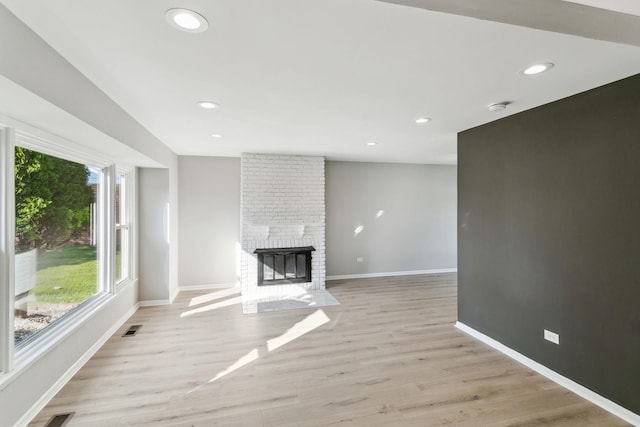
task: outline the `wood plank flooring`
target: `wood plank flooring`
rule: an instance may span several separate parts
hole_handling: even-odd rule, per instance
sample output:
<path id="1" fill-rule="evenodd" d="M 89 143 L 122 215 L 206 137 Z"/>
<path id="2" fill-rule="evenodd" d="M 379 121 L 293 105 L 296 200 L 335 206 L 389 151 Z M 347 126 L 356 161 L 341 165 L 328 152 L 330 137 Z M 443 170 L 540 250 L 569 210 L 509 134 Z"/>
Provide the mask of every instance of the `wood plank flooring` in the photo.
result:
<path id="1" fill-rule="evenodd" d="M 29 425 L 40 427 L 55 413 L 76 411 L 68 426 L 223 426 L 227 427 L 374 426 L 623 426 L 628 424 L 452 327 L 456 319 L 456 274 L 332 281 L 327 289 L 341 302 L 341 306 L 243 315 L 238 294 L 218 290 L 181 293 L 173 305 L 141 309 L 100 350 Z M 144 325 L 135 337 L 119 337 L 131 323 Z"/>

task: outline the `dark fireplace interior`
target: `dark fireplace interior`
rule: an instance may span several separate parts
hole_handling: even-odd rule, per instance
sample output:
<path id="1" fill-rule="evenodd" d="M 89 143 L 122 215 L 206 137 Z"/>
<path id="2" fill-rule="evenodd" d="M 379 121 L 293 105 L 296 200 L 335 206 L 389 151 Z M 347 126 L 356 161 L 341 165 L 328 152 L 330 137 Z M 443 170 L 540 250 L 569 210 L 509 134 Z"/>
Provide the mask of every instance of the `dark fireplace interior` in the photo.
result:
<path id="1" fill-rule="evenodd" d="M 253 252 L 258 255 L 258 286 L 298 283 L 311 282 L 311 252 L 316 250 L 311 246 L 306 247 L 265 249 L 257 249 Z"/>

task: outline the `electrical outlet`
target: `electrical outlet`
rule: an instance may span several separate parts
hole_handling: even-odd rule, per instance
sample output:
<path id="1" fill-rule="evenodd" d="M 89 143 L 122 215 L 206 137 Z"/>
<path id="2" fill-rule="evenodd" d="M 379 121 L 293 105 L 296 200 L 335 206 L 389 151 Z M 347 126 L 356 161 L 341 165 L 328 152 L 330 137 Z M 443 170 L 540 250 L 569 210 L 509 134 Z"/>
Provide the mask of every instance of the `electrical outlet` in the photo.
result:
<path id="1" fill-rule="evenodd" d="M 363 257 L 357 257 L 356 262 L 358 263 L 362 263 L 364 261 Z"/>
<path id="2" fill-rule="evenodd" d="M 559 334 L 552 332 L 548 330 L 544 329 L 544 338 L 549 341 L 558 345 L 559 345 Z"/>

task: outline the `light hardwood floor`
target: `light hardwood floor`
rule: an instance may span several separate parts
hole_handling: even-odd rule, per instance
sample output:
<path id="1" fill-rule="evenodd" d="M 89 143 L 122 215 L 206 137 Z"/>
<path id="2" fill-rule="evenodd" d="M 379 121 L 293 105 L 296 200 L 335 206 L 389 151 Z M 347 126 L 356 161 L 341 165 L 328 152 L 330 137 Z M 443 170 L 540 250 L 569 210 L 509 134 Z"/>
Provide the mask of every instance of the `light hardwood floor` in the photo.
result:
<path id="1" fill-rule="evenodd" d="M 30 425 L 43 426 L 53 413 L 76 411 L 68 427 L 91 426 L 282 426 L 495 426 L 622 426 L 626 423 L 452 327 L 456 319 L 456 274 L 335 281 L 328 283 L 329 290 L 342 305 L 310 309 L 243 315 L 238 295 L 223 291 L 182 292 L 171 306 L 140 309 L 71 380 Z M 130 324 L 144 325 L 136 337 L 119 337 Z"/>

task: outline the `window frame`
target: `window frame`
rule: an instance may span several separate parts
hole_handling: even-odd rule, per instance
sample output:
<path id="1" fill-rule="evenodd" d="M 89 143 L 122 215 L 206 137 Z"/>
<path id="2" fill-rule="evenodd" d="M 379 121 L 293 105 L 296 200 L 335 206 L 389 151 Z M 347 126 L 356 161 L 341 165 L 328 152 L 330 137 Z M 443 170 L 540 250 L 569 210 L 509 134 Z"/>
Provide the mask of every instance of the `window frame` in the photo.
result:
<path id="1" fill-rule="evenodd" d="M 15 236 L 14 179 L 14 144 L 15 136 L 13 128 L 3 125 L 0 129 L 0 272 L 0 375 L 5 376 L 14 369 L 15 357 L 13 348 L 14 336 L 14 302 L 15 298 L 14 291 L 14 257 L 13 236 Z"/>
<path id="2" fill-rule="evenodd" d="M 128 249 L 129 274 L 116 284 L 114 279 L 115 267 L 115 186 L 116 160 L 95 151 L 22 122 L 0 115 L 0 305 L 0 386 L 10 382 L 24 369 L 39 359 L 60 342 L 73 333 L 98 312 L 121 289 L 135 281 L 135 276 L 131 274 L 136 271 L 134 252 L 136 240 L 132 230 L 135 226 L 132 214 L 135 210 L 135 191 L 127 195 L 129 236 Z M 15 273 L 14 269 L 15 255 L 14 247 L 15 231 L 15 221 L 14 152 L 16 145 L 97 168 L 102 171 L 97 201 L 98 223 L 98 276 L 96 293 L 55 321 L 18 345 L 14 346 L 14 305 Z M 135 189 L 137 176 L 134 167 L 117 169 L 127 176 L 128 184 Z"/>
<path id="3" fill-rule="evenodd" d="M 127 275 L 123 276 L 122 280 L 115 284 L 116 293 L 129 284 L 137 281 L 138 267 L 137 255 L 138 251 L 137 218 L 137 189 L 138 171 L 136 167 L 126 169 L 122 169 L 128 186 L 126 196 L 126 218 L 128 222 L 128 228 L 127 263 L 128 261 Z"/>
<path id="4" fill-rule="evenodd" d="M 129 171 L 118 168 L 115 174 L 121 176 L 120 188 L 119 192 L 120 198 L 119 205 L 114 196 L 115 205 L 120 208 L 120 214 L 115 216 L 121 218 L 119 223 L 114 221 L 116 234 L 118 230 L 126 231 L 126 245 L 121 245 L 121 276 L 119 281 L 114 272 L 114 282 L 117 290 L 124 283 L 134 277 L 132 270 L 133 261 L 132 252 L 132 233 L 133 235 L 132 218 L 133 206 L 135 205 L 133 197 L 135 193 L 130 182 L 135 182 L 135 170 Z M 115 256 L 116 242 L 114 239 L 114 258 Z M 115 180 L 114 191 L 118 184 Z M 114 259 L 114 268 L 115 266 L 115 257 Z M 122 239 L 123 233 L 121 236 L 121 243 Z"/>

